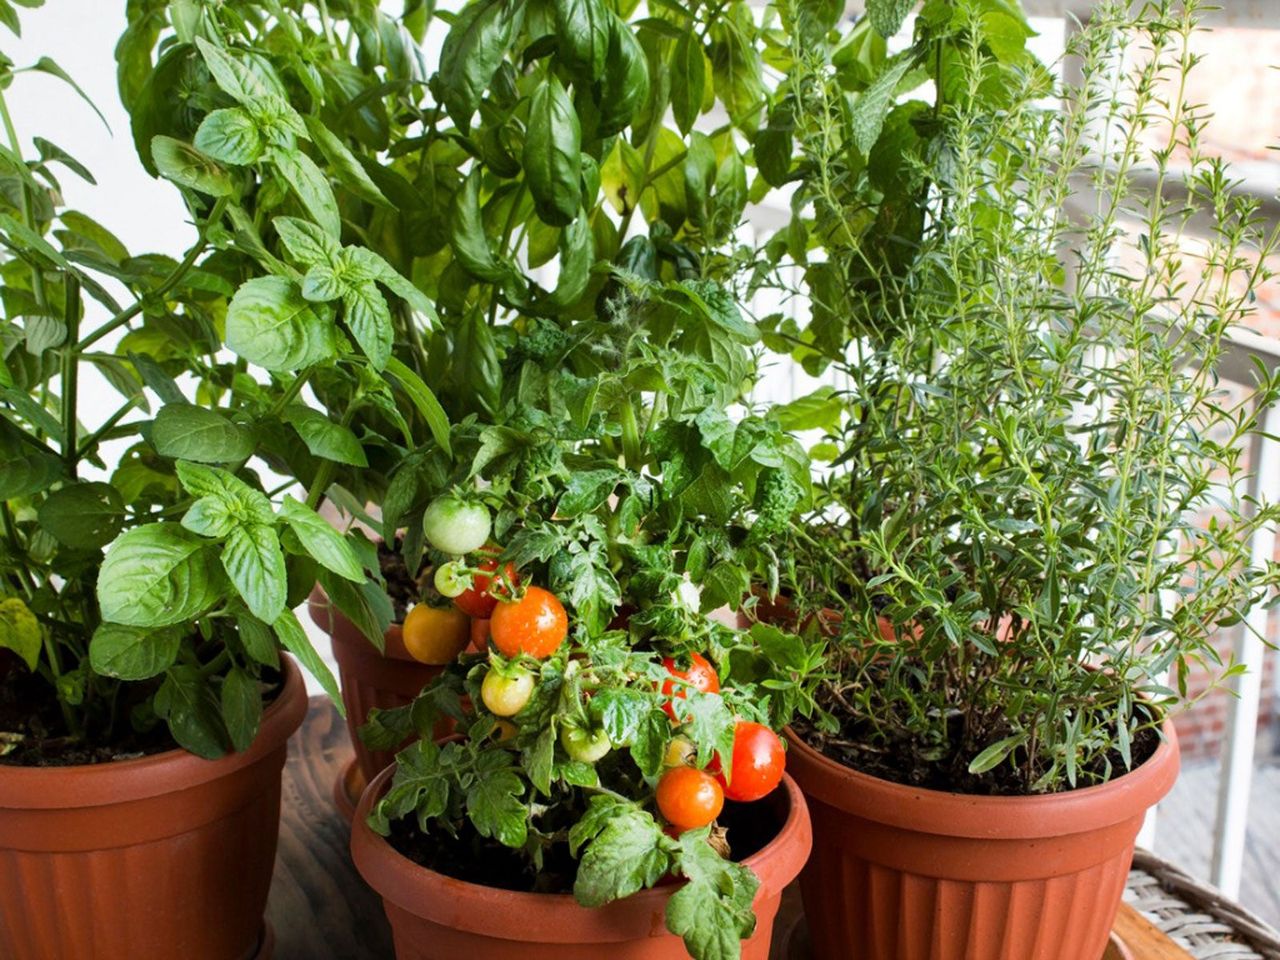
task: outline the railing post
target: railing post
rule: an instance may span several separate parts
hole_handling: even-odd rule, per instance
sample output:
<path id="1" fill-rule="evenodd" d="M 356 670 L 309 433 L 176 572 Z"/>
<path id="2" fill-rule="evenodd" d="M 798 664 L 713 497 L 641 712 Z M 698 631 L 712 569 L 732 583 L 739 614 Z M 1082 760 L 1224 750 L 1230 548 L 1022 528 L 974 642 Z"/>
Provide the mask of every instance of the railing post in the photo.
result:
<path id="1" fill-rule="evenodd" d="M 1235 660 L 1247 669 L 1232 681 L 1233 696 L 1227 704 L 1226 742 L 1223 750 L 1210 880 L 1230 899 L 1238 896 L 1241 884 L 1265 651 L 1263 639 L 1267 632 L 1269 610 L 1258 604 L 1249 612 L 1245 621 L 1238 629 L 1234 649 Z M 1273 405 L 1264 413 L 1262 434 L 1256 435 L 1252 448 L 1250 492 L 1257 499 L 1280 488 L 1280 441 L 1271 438 L 1280 435 L 1280 405 Z M 1251 545 L 1251 563 L 1259 568 L 1274 559 L 1277 534 L 1274 525 L 1268 524 L 1255 531 Z"/>

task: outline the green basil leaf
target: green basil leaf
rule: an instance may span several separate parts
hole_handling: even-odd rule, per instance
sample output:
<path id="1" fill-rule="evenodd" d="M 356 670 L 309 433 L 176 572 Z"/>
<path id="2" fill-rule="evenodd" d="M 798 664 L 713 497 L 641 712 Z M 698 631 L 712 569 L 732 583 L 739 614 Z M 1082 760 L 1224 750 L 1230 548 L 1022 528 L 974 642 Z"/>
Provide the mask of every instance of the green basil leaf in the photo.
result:
<path id="1" fill-rule="evenodd" d="M 159 173 L 167 179 L 179 185 L 216 197 L 231 196 L 235 191 L 235 185 L 229 173 L 221 165 L 192 146 L 168 136 L 158 135 L 151 139 L 151 157 Z"/>
<path id="2" fill-rule="evenodd" d="M 40 526 L 58 541 L 73 548 L 89 550 L 100 549 L 115 539 L 123 527 L 126 517 L 124 501 L 115 487 L 107 483 L 94 482 L 71 484 L 51 493 L 40 507 L 37 516 Z"/>
<path id="3" fill-rule="evenodd" d="M 35 671 L 42 643 L 41 629 L 37 618 L 21 599 L 16 597 L 7 597 L 0 600 L 0 648 L 12 650 L 25 662 L 29 670 Z"/>
<path id="4" fill-rule="evenodd" d="M 442 45 L 438 75 L 443 102 L 454 123 L 464 132 L 469 129 L 471 118 L 504 56 L 513 35 L 518 31 L 523 14 L 523 7 L 504 0 L 476 0 L 459 13 Z"/>
<path id="5" fill-rule="evenodd" d="M 635 113 L 649 98 L 650 82 L 648 60 L 630 25 L 611 11 L 609 17 L 609 46 L 604 75 L 600 86 L 599 117 L 596 133 L 602 138 L 620 131 L 630 124 Z M 594 194 L 585 198 L 589 205 L 594 201 Z"/>
<path id="6" fill-rule="evenodd" d="M 124 533 L 109 547 L 100 569 L 97 585 L 98 599 L 104 621 L 143 627 L 167 626 L 196 618 L 221 601 L 226 583 L 209 542 L 173 523 L 165 522 L 138 527 Z"/>
<path id="7" fill-rule="evenodd" d="M 244 610 L 238 610 L 235 614 L 239 639 L 246 654 L 256 662 L 274 668 L 279 669 L 279 655 L 274 637 L 269 627 L 256 617 Z"/>
<path id="8" fill-rule="evenodd" d="M 272 371 L 293 371 L 333 357 L 338 350 L 333 325 L 318 316 L 293 283 L 282 277 L 268 276 L 251 279 L 239 288 L 228 307 L 226 318 L 226 343 L 231 350 L 249 361 Z"/>
<path id="9" fill-rule="evenodd" d="M 196 497 L 216 499 L 225 504 L 229 512 L 236 517 L 255 523 L 270 525 L 276 521 L 269 499 L 260 491 L 255 489 L 226 470 L 179 460 L 174 467 L 183 488 Z"/>
<path id="10" fill-rule="evenodd" d="M 501 282 L 511 274 L 511 268 L 507 264 L 500 262 L 491 249 L 479 202 L 481 172 L 478 168 L 471 173 L 456 194 L 450 224 L 450 237 L 455 257 L 463 268 L 478 279 L 493 282 Z"/>
<path id="11" fill-rule="evenodd" d="M 308 115 L 305 119 L 307 129 L 313 142 L 320 151 L 336 179 L 355 195 L 368 202 L 389 209 L 392 205 L 370 177 L 354 154 L 318 117 Z"/>
<path id="12" fill-rule="evenodd" d="M 221 718 L 220 704 L 208 680 L 195 665 L 181 664 L 170 668 L 153 701 L 156 714 L 165 719 L 175 740 L 187 750 L 206 759 L 217 759 L 227 753 L 228 743 L 227 734 Z"/>
<path id="13" fill-rule="evenodd" d="M 283 646 L 298 659 L 301 665 L 319 682 L 330 698 L 339 714 L 345 719 L 346 713 L 337 682 L 332 673 L 315 649 L 294 612 L 286 609 L 273 624 L 277 636 Z"/>
<path id="14" fill-rule="evenodd" d="M 195 147 L 214 160 L 235 165 L 246 165 L 257 161 L 262 155 L 264 146 L 261 135 L 253 119 L 241 108 L 227 108 L 213 111 L 204 118 L 194 137 Z"/>
<path id="15" fill-rule="evenodd" d="M 359 467 L 368 467 L 368 461 L 360 442 L 351 430 L 330 420 L 328 416 L 320 411 L 302 404 L 290 404 L 283 413 L 283 419 L 292 425 L 312 455 L 337 462 Z"/>
<path id="16" fill-rule="evenodd" d="M 360 583 L 365 580 L 364 569 L 352 546 L 343 536 L 313 510 L 287 495 L 281 506 L 281 516 L 294 532 L 309 555 L 324 567 L 349 580 Z"/>
<path id="17" fill-rule="evenodd" d="M 272 223 L 289 253 L 295 260 L 304 266 L 311 267 L 320 264 L 328 265 L 333 263 L 341 251 L 341 247 L 337 240 L 324 230 L 312 222 L 297 217 L 275 217 Z"/>
<path id="18" fill-rule="evenodd" d="M 262 697 L 258 682 L 240 669 L 232 668 L 223 679 L 221 691 L 221 710 L 223 720 L 235 751 L 244 751 L 251 745 L 258 732 L 262 715 Z"/>
<path id="19" fill-rule="evenodd" d="M 386 371 L 397 379 L 426 422 L 435 442 L 451 457 L 452 453 L 449 433 L 450 429 L 447 415 L 435 395 L 415 372 L 393 356 L 386 365 Z"/>
<path id="20" fill-rule="evenodd" d="M 336 200 L 327 177 L 309 156 L 297 149 L 287 149 L 273 148 L 270 153 L 270 159 L 286 180 L 302 204 L 320 226 L 336 239 L 341 234 L 341 222 Z"/>
<path id="21" fill-rule="evenodd" d="M 581 131 L 576 111 L 559 79 L 553 74 L 544 79 L 533 95 L 531 105 L 523 156 L 526 179 L 539 217 L 548 224 L 562 226 L 569 224 L 577 214 L 582 204 L 581 175 Z"/>
<path id="22" fill-rule="evenodd" d="M 384 589 L 373 581 L 363 580 L 357 584 L 322 568 L 317 576 L 331 605 L 349 619 L 381 654 L 385 649 L 385 636 L 394 618 L 394 612 L 391 602 Z"/>
<path id="23" fill-rule="evenodd" d="M 374 282 L 368 281 L 357 286 L 348 286 L 343 297 L 345 322 L 352 335 L 376 371 L 384 369 L 390 357 L 394 338 L 394 332 L 390 311 L 385 299 Z"/>
<path id="24" fill-rule="evenodd" d="M 160 409 L 151 427 L 150 439 L 157 452 L 166 457 L 211 464 L 243 462 L 253 454 L 255 442 L 252 432 L 244 427 L 231 421 L 215 410 L 184 403 L 166 405 Z"/>
<path id="25" fill-rule="evenodd" d="M 113 623 L 103 623 L 95 631 L 90 642 L 89 652 L 91 668 L 98 674 L 128 681 L 142 681 L 161 674 L 175 663 L 181 643 L 181 633 L 176 629 L 149 630 Z"/>
<path id="26" fill-rule="evenodd" d="M 546 298 L 546 303 L 557 311 L 575 304 L 587 290 L 591 276 L 591 269 L 594 263 L 594 240 L 587 215 L 584 211 L 571 223 L 561 231 L 559 246 L 560 270 L 555 291 Z"/>
<path id="27" fill-rule="evenodd" d="M 254 616 L 266 622 L 274 622 L 285 608 L 287 596 L 287 572 L 283 553 L 275 529 L 268 525 L 254 523 L 237 525 L 227 535 L 221 551 L 221 562 L 231 581 Z"/>
<path id="28" fill-rule="evenodd" d="M 671 102 L 673 117 L 682 134 L 688 135 L 701 112 L 704 98 L 707 62 L 702 42 L 696 31 L 688 30 L 683 32 L 673 51 L 671 66 Z"/>
<path id="29" fill-rule="evenodd" d="M 601 0 L 554 0 L 555 25 L 557 42 L 556 58 L 565 64 L 573 74 L 590 84 L 603 75 L 610 43 L 610 29 L 609 10 Z"/>
<path id="30" fill-rule="evenodd" d="M 195 37 L 195 43 L 219 88 L 243 105 L 248 105 L 256 99 L 272 95 L 284 96 L 285 92 L 277 80 L 236 57 L 202 37 Z"/>
<path id="31" fill-rule="evenodd" d="M 312 265 L 303 278 L 300 289 L 303 298 L 311 302 L 327 302 L 340 298 L 352 288 L 333 266 L 325 263 Z"/>

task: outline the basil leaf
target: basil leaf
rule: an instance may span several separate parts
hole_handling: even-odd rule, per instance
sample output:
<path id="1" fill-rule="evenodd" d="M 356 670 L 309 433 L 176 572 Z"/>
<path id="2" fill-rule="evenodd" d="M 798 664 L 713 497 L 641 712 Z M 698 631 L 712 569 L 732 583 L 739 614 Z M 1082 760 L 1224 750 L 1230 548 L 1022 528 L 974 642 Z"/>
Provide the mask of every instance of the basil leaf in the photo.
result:
<path id="1" fill-rule="evenodd" d="M 279 657 L 275 641 L 269 627 L 263 622 L 246 611 L 240 609 L 235 615 L 239 639 L 246 654 L 255 661 L 266 666 L 279 669 Z"/>
<path id="2" fill-rule="evenodd" d="M 303 547 L 309 555 L 324 567 L 345 578 L 361 584 L 365 579 L 364 569 L 354 550 L 344 537 L 314 511 L 291 497 L 285 496 L 281 509 L 281 516 L 297 536 Z"/>
<path id="3" fill-rule="evenodd" d="M 244 110 L 237 108 L 226 108 L 213 111 L 204 118 L 194 137 L 194 146 L 215 160 L 235 165 L 246 165 L 257 161 L 262 155 L 264 146 L 261 135 L 254 121 Z"/>
<path id="4" fill-rule="evenodd" d="M 223 679 L 221 691 L 221 709 L 223 721 L 230 736 L 234 750 L 241 751 L 248 749 L 257 735 L 262 715 L 262 695 L 257 681 L 238 668 L 232 668 Z"/>
<path id="5" fill-rule="evenodd" d="M 252 432 L 240 425 L 232 422 L 217 411 L 189 404 L 166 404 L 158 413 L 151 427 L 150 439 L 157 452 L 166 457 L 212 464 L 242 462 L 253 454 L 255 443 Z"/>
<path id="6" fill-rule="evenodd" d="M 226 343 L 231 350 L 249 361 L 272 371 L 292 371 L 333 357 L 337 350 L 334 327 L 318 316 L 293 283 L 281 277 L 269 276 L 250 279 L 239 288 L 227 309 L 226 322 Z"/>
<path id="7" fill-rule="evenodd" d="M 221 553 L 221 562 L 231 581 L 254 616 L 267 622 L 274 622 L 284 610 L 287 597 L 287 573 L 283 554 L 275 528 L 263 524 L 252 523 L 236 525 L 227 535 Z"/>
<path id="8" fill-rule="evenodd" d="M 447 415 L 435 395 L 415 372 L 395 357 L 390 357 L 385 371 L 397 379 L 426 422 L 436 442 L 448 455 L 452 455 L 449 432 L 449 423 Z"/>
<path id="9" fill-rule="evenodd" d="M 192 146 L 168 136 L 158 135 L 151 139 L 151 157 L 161 176 L 175 183 L 215 197 L 231 196 L 235 192 L 235 185 L 230 175 L 221 165 Z"/>
<path id="10" fill-rule="evenodd" d="M 671 95 L 672 114 L 677 126 L 683 135 L 688 135 L 701 112 L 704 97 L 707 66 L 707 62 L 701 39 L 695 31 L 688 30 L 682 33 L 674 48 L 671 65 L 672 74 Z"/>
<path id="11" fill-rule="evenodd" d="M 470 122 L 522 19 L 523 9 L 504 0 L 477 0 L 459 13 L 443 43 L 438 74 L 443 102 L 452 120 L 465 133 L 469 128 Z"/>
<path id="12" fill-rule="evenodd" d="M 173 629 L 150 631 L 114 623 L 103 623 L 95 631 L 90 641 L 89 654 L 91 667 L 98 674 L 128 681 L 142 681 L 158 675 L 173 665 L 177 657 L 181 641 L 181 634 Z"/>
<path id="13" fill-rule="evenodd" d="M 210 544 L 175 523 L 165 522 L 135 528 L 121 535 L 108 550 L 101 566 L 97 584 L 98 599 L 104 621 L 136 626 L 151 627 L 171 625 L 196 618 L 222 600 L 225 581 Z"/>
<path id="14" fill-rule="evenodd" d="M 24 434 L 4 420 L 0 418 L 0 499 L 7 500 L 29 496 L 51 486 L 64 473 L 62 460 L 41 444 L 28 441 Z"/>
<path id="15" fill-rule="evenodd" d="M 336 200 L 326 176 L 309 156 L 296 149 L 285 149 L 273 148 L 270 154 L 270 158 L 304 206 L 320 226 L 335 238 L 339 237 L 341 232 L 341 222 Z"/>
<path id="16" fill-rule="evenodd" d="M 582 202 L 580 149 L 581 134 L 578 116 L 560 80 L 551 74 L 537 87 L 532 99 L 523 156 L 526 179 L 539 217 L 546 223 L 558 226 L 568 225 L 577 214 Z"/>
<path id="17" fill-rule="evenodd" d="M 554 0 L 556 39 L 556 57 L 576 76 L 590 83 L 599 78 L 604 71 L 611 38 L 609 11 L 600 0 Z"/>
<path id="18" fill-rule="evenodd" d="M 605 71 L 601 86 L 597 135 L 601 137 L 609 136 L 620 131 L 630 124 L 637 109 L 647 101 L 650 93 L 650 78 L 647 58 L 630 25 L 611 11 L 609 17 L 609 47 Z M 589 195 L 588 202 L 594 201 L 594 197 Z"/>
<path id="19" fill-rule="evenodd" d="M 319 118 L 309 115 L 305 119 L 307 129 L 313 142 L 322 154 L 330 169 L 338 181 L 355 195 L 368 202 L 389 209 L 392 205 L 370 177 L 355 155 L 350 150 Z"/>
<path id="20" fill-rule="evenodd" d="M 304 266 L 310 267 L 320 264 L 329 265 L 337 258 L 341 250 L 340 244 L 332 236 L 312 222 L 297 217 L 275 217 L 272 223 L 291 256 Z"/>
<path id="21" fill-rule="evenodd" d="M 390 358 L 394 337 L 394 332 L 390 311 L 385 299 L 373 281 L 367 281 L 357 286 L 349 286 L 343 296 L 345 322 L 348 328 L 375 370 L 383 370 Z"/>
<path id="22" fill-rule="evenodd" d="M 227 752 L 227 734 L 221 719 L 219 702 L 211 686 L 197 666 L 183 664 L 171 668 L 156 694 L 153 703 L 156 714 L 166 720 L 172 735 L 179 744 L 193 753 L 206 759 L 217 759 Z"/>
<path id="23" fill-rule="evenodd" d="M 312 455 L 337 462 L 359 467 L 368 467 L 368 461 L 360 442 L 351 430 L 330 420 L 325 413 L 302 404 L 289 404 L 283 413 L 283 419 L 292 425 Z"/>
<path id="24" fill-rule="evenodd" d="M 500 262 L 491 249 L 479 202 L 479 192 L 481 172 L 477 169 L 471 173 L 456 194 L 450 225 L 450 237 L 454 254 L 461 266 L 477 279 L 492 282 L 501 282 L 510 275 L 511 269 L 507 264 Z"/>
<path id="25" fill-rule="evenodd" d="M 116 488 L 107 483 L 96 482 L 71 484 L 51 493 L 40 507 L 37 516 L 40 527 L 60 542 L 77 549 L 96 550 L 111 542 L 121 531 L 126 517 L 124 502 Z"/>
<path id="26" fill-rule="evenodd" d="M 546 298 L 546 304 L 558 310 L 575 304 L 586 291 L 591 277 L 591 269 L 594 262 L 594 240 L 587 215 L 584 211 L 575 220 L 562 230 L 559 243 L 560 270 L 555 291 Z"/>
<path id="27" fill-rule="evenodd" d="M 316 651 L 294 612 L 286 609 L 273 623 L 276 634 L 283 646 L 298 659 L 302 666 L 319 682 L 330 698 L 339 714 L 345 719 L 346 713 L 337 682 L 329 668 Z"/>

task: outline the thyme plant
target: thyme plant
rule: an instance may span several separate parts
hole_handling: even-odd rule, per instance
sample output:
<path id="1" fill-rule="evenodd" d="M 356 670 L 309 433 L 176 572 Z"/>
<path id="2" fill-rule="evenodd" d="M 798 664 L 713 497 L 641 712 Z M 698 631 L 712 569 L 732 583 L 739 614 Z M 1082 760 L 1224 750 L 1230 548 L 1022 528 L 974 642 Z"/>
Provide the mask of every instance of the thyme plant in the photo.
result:
<path id="1" fill-rule="evenodd" d="M 821 392 L 791 405 L 792 419 L 837 411 L 841 421 L 822 446 L 834 459 L 818 512 L 794 531 L 800 554 L 789 587 L 812 629 L 836 629 L 842 642 L 822 698 L 831 715 L 808 733 L 846 762 L 890 778 L 976 792 L 1049 792 L 1105 781 L 1148 757 L 1164 716 L 1186 698 L 1188 676 L 1198 663 L 1225 677 L 1214 640 L 1275 587 L 1276 569 L 1250 565 L 1249 537 L 1280 514 L 1275 504 L 1248 499 L 1246 449 L 1259 432 L 1258 412 L 1276 399 L 1280 383 L 1263 369 L 1234 393 L 1218 378 L 1234 327 L 1247 320 L 1277 244 L 1277 231 L 1203 142 L 1208 117 L 1185 94 L 1201 3 L 1104 3 L 1067 45 L 1079 79 L 1066 84 L 1009 42 L 1012 5 L 988 0 L 933 0 L 920 11 L 911 48 L 876 65 L 879 75 L 850 105 L 832 60 L 804 59 L 795 88 L 805 91 L 803 213 L 791 229 L 812 232 L 808 249 L 774 244 L 775 264 L 795 255 L 808 267 L 815 308 L 809 328 L 773 334 L 813 369 L 833 363 L 851 378 L 848 393 Z M 934 102 L 881 103 L 876 137 L 866 134 L 866 98 L 880 83 L 895 92 L 927 77 L 934 81 Z M 913 187 L 895 194 L 883 171 L 894 170 Z"/>

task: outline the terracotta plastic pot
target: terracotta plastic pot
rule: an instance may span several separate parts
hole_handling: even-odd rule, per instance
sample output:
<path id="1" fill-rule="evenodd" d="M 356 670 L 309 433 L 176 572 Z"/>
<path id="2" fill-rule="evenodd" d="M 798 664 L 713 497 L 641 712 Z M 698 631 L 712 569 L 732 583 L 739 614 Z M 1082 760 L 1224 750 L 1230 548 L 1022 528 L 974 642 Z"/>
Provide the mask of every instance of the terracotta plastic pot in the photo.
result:
<path id="1" fill-rule="evenodd" d="M 385 770 L 371 783 L 361 799 L 353 827 L 351 848 L 355 865 L 364 878 L 382 897 L 392 929 L 397 960 L 511 960 L 686 960 L 688 956 L 680 939 L 667 932 L 664 917 L 670 886 L 647 890 L 600 908 L 583 908 L 572 896 L 515 892 L 472 884 L 427 870 L 401 855 L 365 824 L 368 810 L 387 788 L 393 770 Z M 754 904 L 757 920 L 756 932 L 742 946 L 742 960 L 767 960 L 773 924 L 784 888 L 797 876 L 809 853 L 813 841 L 804 800 L 791 778 L 784 778 L 783 786 L 762 803 L 774 803 L 780 830 L 770 843 L 745 861 L 761 880 Z"/>
<path id="2" fill-rule="evenodd" d="M 279 822 L 282 772 L 288 738 L 300 725 L 308 708 L 305 686 L 297 667 L 286 656 L 284 689 L 264 714 L 259 734 L 247 751 L 210 762 L 180 750 L 105 764 L 61 767 L 0 767 L 0 956 L 8 960 L 135 960 L 146 957 L 180 957 L 184 960 L 234 960 L 269 956 L 269 936 L 262 921 L 274 864 Z"/>
<path id="3" fill-rule="evenodd" d="M 1135 841 L 1146 811 L 1170 791 L 1179 771 L 1179 754 L 1172 723 L 1164 723 L 1165 740 L 1153 756 L 1135 770 L 1104 785 L 1041 797 L 994 797 L 951 794 L 899 785 L 856 772 L 822 755 L 789 730 L 788 770 L 804 791 L 813 818 L 814 853 L 800 880 L 815 960 L 1096 960 L 1103 955 L 1131 864 Z"/>
<path id="4" fill-rule="evenodd" d="M 309 611 L 314 622 L 331 637 L 334 655 L 338 665 L 341 692 L 347 715 L 347 725 L 355 754 L 354 769 L 348 768 L 339 779 L 335 792 L 340 808 L 346 806 L 345 815 L 349 817 L 365 785 L 382 769 L 393 762 L 395 751 L 370 751 L 360 740 L 358 732 L 373 708 L 389 709 L 410 703 L 428 682 L 440 673 L 441 668 L 424 664 L 412 658 L 404 646 L 400 624 L 393 624 L 384 635 L 385 653 L 380 653 L 350 620 L 331 603 L 318 585 L 309 599 Z"/>

